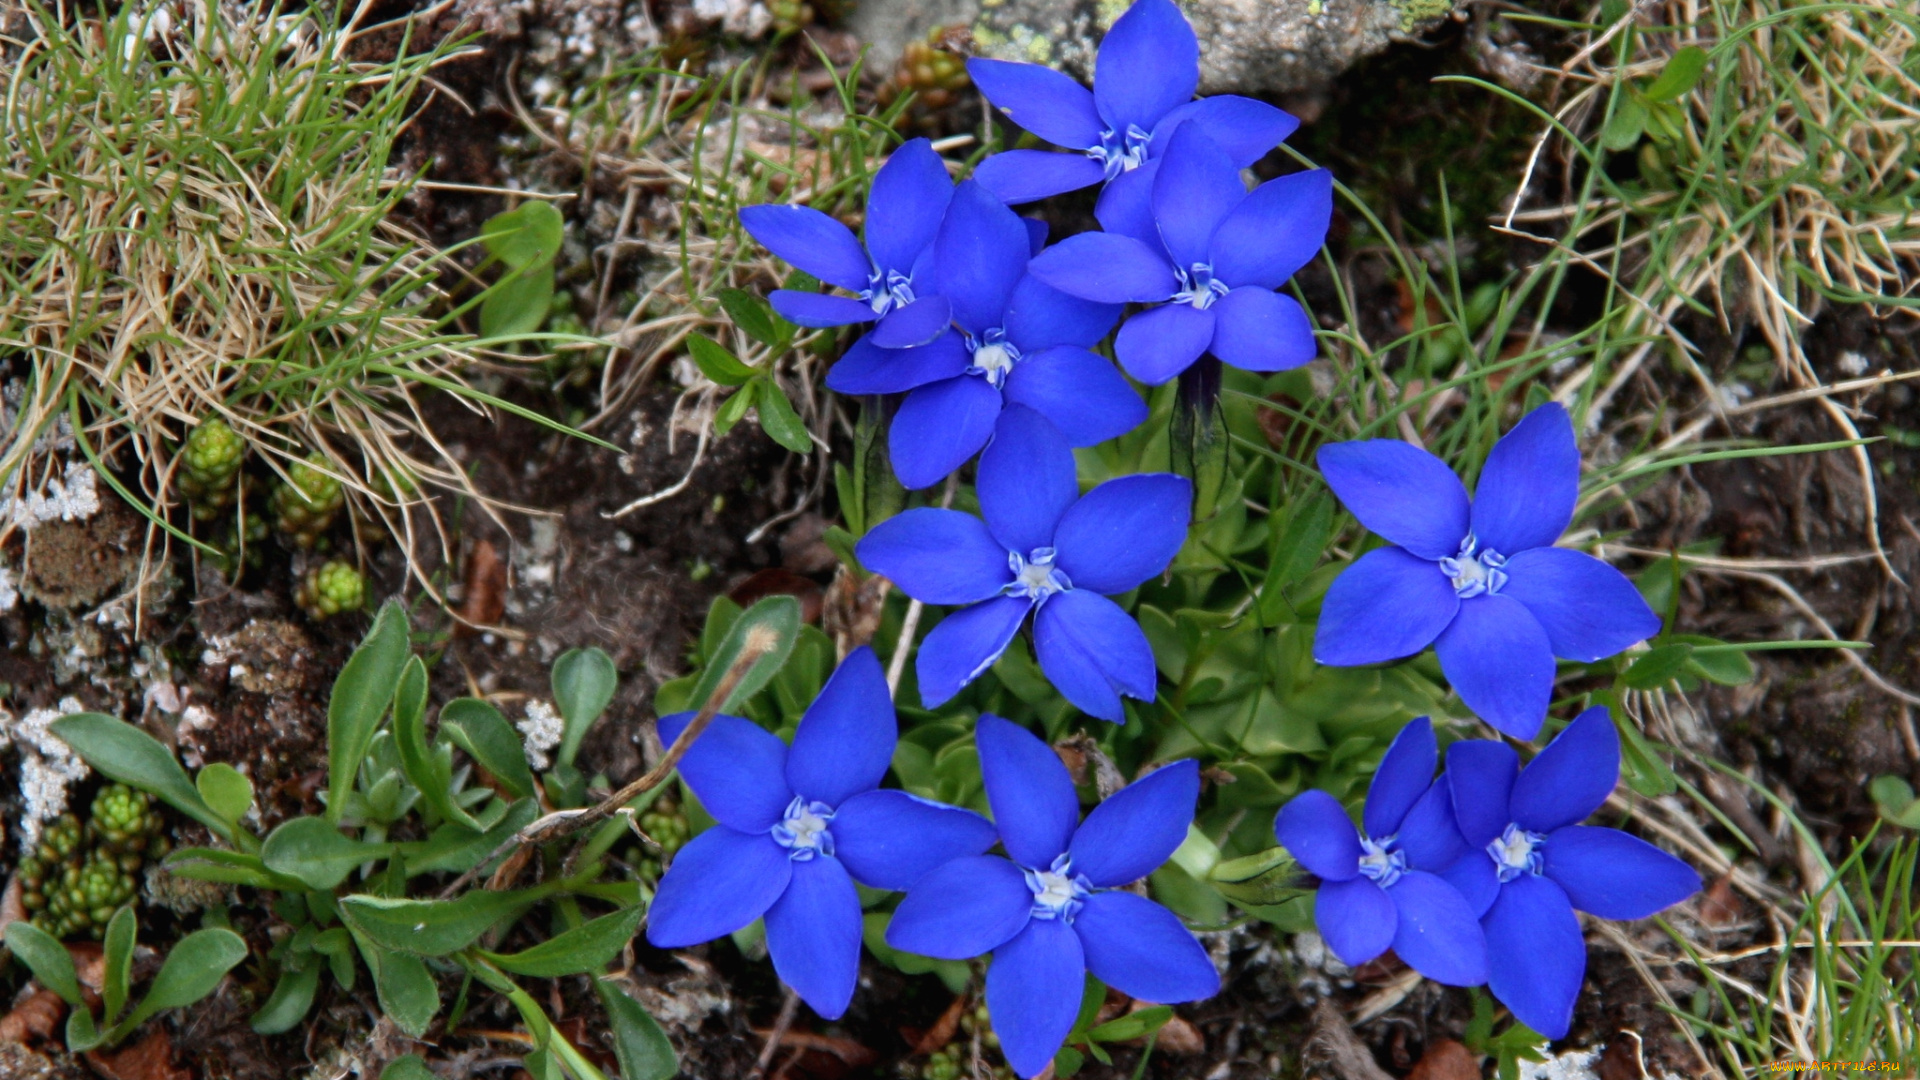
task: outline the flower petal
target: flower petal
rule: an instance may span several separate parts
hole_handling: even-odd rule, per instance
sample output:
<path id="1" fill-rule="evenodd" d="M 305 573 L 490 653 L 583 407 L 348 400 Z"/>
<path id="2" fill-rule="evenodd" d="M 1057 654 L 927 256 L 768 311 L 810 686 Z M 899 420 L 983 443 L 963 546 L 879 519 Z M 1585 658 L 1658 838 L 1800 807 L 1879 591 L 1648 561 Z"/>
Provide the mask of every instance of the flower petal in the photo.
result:
<path id="1" fill-rule="evenodd" d="M 874 888 L 907 890 L 931 871 L 957 858 L 981 854 L 998 840 L 997 832 L 988 820 L 972 811 L 923 799 L 903 791 L 882 788 L 856 795 L 839 806 L 831 825 L 836 856 L 859 882 Z"/>
<path id="2" fill-rule="evenodd" d="M 1212 309 L 1198 309 L 1186 304 L 1164 304 L 1132 315 L 1121 326 L 1114 345 L 1116 357 L 1130 376 L 1150 386 L 1161 385 L 1182 373 L 1210 348 L 1216 329 L 1216 319 Z"/>
<path id="3" fill-rule="evenodd" d="M 936 241 L 935 254 L 940 290 L 951 303 L 953 320 L 975 336 L 1003 325 L 1007 301 L 1015 285 L 1025 273 L 1029 259 L 1030 243 L 1026 227 L 1017 215 L 979 183 L 965 180 L 956 189 Z"/>
<path id="4" fill-rule="evenodd" d="M 1274 824 L 1276 838 L 1302 866 L 1325 881 L 1345 881 L 1356 877 L 1362 852 L 1355 824 L 1337 799 L 1325 790 L 1310 789 L 1294 797 L 1278 811 Z"/>
<path id="5" fill-rule="evenodd" d="M 1088 814 L 1071 841 L 1072 867 L 1099 888 L 1117 888 L 1145 877 L 1165 862 L 1186 838 L 1200 788 L 1198 761 L 1183 759 L 1168 764 L 1114 793 Z"/>
<path id="6" fill-rule="evenodd" d="M 872 267 L 866 251 L 848 228 L 836 219 L 811 207 L 767 204 L 742 208 L 739 213 L 740 222 L 756 240 L 781 259 L 822 281 L 858 293 L 867 288 Z"/>
<path id="7" fill-rule="evenodd" d="M 934 295 L 921 298 L 892 310 L 880 320 L 870 335 L 875 345 L 886 349 L 904 349 L 927 345 L 949 330 L 951 322 L 951 309 L 946 297 Z"/>
<path id="8" fill-rule="evenodd" d="M 684 846 L 675 856 L 659 887 L 648 911 L 647 940 L 656 947 L 671 949 L 699 944 L 731 933 L 761 917 L 787 890 L 792 866 L 787 852 L 764 831 L 749 835 L 721 825 L 707 829 Z"/>
<path id="9" fill-rule="evenodd" d="M 1513 818 L 1511 811 L 1511 795 L 1519 770 L 1518 754 L 1513 748 L 1495 740 L 1466 740 L 1450 745 L 1447 750 L 1445 778 L 1448 782 L 1456 824 L 1469 849 L 1481 850 L 1501 835 Z"/>
<path id="10" fill-rule="evenodd" d="M 1089 446 L 1123 435 L 1142 424 L 1149 414 L 1145 402 L 1109 360 L 1078 346 L 1057 346 L 1025 357 L 1009 374 L 1002 390 L 1007 403 L 1023 405 L 1045 415 L 1073 446 Z"/>
<path id="11" fill-rule="evenodd" d="M 1523 605 L 1501 594 L 1479 596 L 1462 602 L 1455 618 L 1436 640 L 1435 651 L 1449 683 L 1470 709 L 1497 729 L 1520 739 L 1529 740 L 1539 731 L 1551 700 L 1555 669 L 1551 646 L 1544 630 Z"/>
<path id="12" fill-rule="evenodd" d="M 1025 204 L 1100 183 L 1104 177 L 1104 166 L 1081 153 L 1069 152 L 1065 153 L 1033 149 L 1014 149 L 995 154 L 985 159 L 974 171 L 972 179 L 1009 206 Z"/>
<path id="13" fill-rule="evenodd" d="M 1231 211 L 1247 197 L 1247 191 L 1233 162 L 1197 125 L 1183 125 L 1174 131 L 1160 162 L 1153 188 L 1153 212 L 1160 236 L 1176 267 L 1206 264 L 1214 231 Z"/>
<path id="14" fill-rule="evenodd" d="M 1123 310 L 1122 305 L 1094 302 L 1061 292 L 1029 274 L 1022 277 L 1008 299 L 1005 323 L 1008 339 L 1024 354 L 1030 355 L 1057 345 L 1093 346 L 1111 331 Z"/>
<path id="15" fill-rule="evenodd" d="M 1199 51 L 1194 30 L 1172 0 L 1138 0 L 1116 20 L 1099 45 L 1093 91 L 1100 116 L 1113 131 L 1124 133 L 1132 126 L 1148 134 L 1168 112 L 1192 99 L 1198 83 Z"/>
<path id="16" fill-rule="evenodd" d="M 1163 247 L 1153 213 L 1153 190 L 1160 163 L 1159 158 L 1151 158 L 1135 169 L 1121 173 L 1104 186 L 1096 203 L 1095 216 L 1105 231 L 1131 237 L 1158 251 Z"/>
<path id="17" fill-rule="evenodd" d="M 986 792 L 1004 847 L 1015 862 L 1030 868 L 1047 869 L 1055 858 L 1066 851 L 1079 822 L 1078 796 L 1064 764 L 1048 745 L 1025 728 L 987 712 L 977 720 L 975 739 Z"/>
<path id="18" fill-rule="evenodd" d="M 1521 1022 L 1552 1041 L 1567 1035 L 1585 968 L 1585 944 L 1577 918 L 1564 890 L 1548 878 L 1523 873 L 1504 885 L 1482 921 L 1489 948 L 1489 989 Z"/>
<path id="19" fill-rule="evenodd" d="M 769 294 L 770 305 L 786 320 L 800 326 L 814 328 L 827 328 L 874 321 L 877 317 L 871 307 L 863 301 L 843 296 L 794 290 L 780 289 Z"/>
<path id="20" fill-rule="evenodd" d="M 1377 839 L 1397 834 L 1410 809 L 1431 789 L 1438 762 L 1438 750 L 1430 719 L 1422 715 L 1403 727 L 1385 753 L 1370 784 L 1363 812 L 1363 826 L 1366 834 Z"/>
<path id="21" fill-rule="evenodd" d="M 1352 666 L 1384 662 L 1412 655 L 1426 648 L 1453 620 L 1461 604 L 1452 585 L 1433 561 L 1420 558 L 1399 547 L 1389 546 L 1370 551 L 1335 578 L 1325 596 L 1314 642 L 1314 658 L 1323 665 Z"/>
<path id="22" fill-rule="evenodd" d="M 1310 362 L 1319 354 L 1312 324 L 1303 308 L 1292 298 L 1259 286 L 1244 286 L 1232 289 L 1213 306 L 1217 326 L 1211 350 L 1224 362 L 1247 371 L 1268 372 L 1294 369 Z"/>
<path id="23" fill-rule="evenodd" d="M 1000 1038 L 1001 1050 L 1009 1065 L 1023 1078 L 1033 1078 L 1050 1065 L 1078 1015 L 1085 961 L 1079 937 L 1062 919 L 1033 919 L 1011 940 L 995 949 L 987 974 L 985 992 L 994 1031 Z"/>
<path id="24" fill-rule="evenodd" d="M 952 195 L 953 185 L 944 162 L 926 138 L 915 138 L 903 144 L 874 175 L 866 210 L 866 242 L 874 262 L 883 268 L 908 273 L 921 252 L 934 240 Z"/>
<path id="25" fill-rule="evenodd" d="M 1457 890 L 1478 918 L 1483 917 L 1499 894 L 1500 886 L 1497 867 L 1486 851 L 1470 851 L 1438 874 Z"/>
<path id="26" fill-rule="evenodd" d="M 862 942 L 862 918 L 859 896 L 845 868 L 833 857 L 817 856 L 811 859 L 792 862 L 791 880 L 786 891 L 766 912 L 766 945 L 780 979 L 791 988 L 823 1019 L 836 1019 L 844 1013 L 856 986 Z"/>
<path id="27" fill-rule="evenodd" d="M 1341 961 L 1351 967 L 1357 967 L 1380 956 L 1393 942 L 1397 927 L 1398 915 L 1393 901 L 1375 881 L 1361 875 L 1344 881 L 1323 881 L 1315 896 L 1315 921 L 1328 946 Z"/>
<path id="28" fill-rule="evenodd" d="M 679 762 L 679 773 L 714 819 L 744 833 L 763 832 L 781 820 L 794 796 L 785 779 L 788 745 L 752 721 L 729 715 L 717 715 L 694 742 Z M 690 711 L 659 718 L 658 732 L 663 744 L 670 747 L 694 716 Z"/>
<path id="29" fill-rule="evenodd" d="M 1662 623 L 1630 580 L 1615 568 L 1583 552 L 1554 547 L 1537 547 L 1509 557 L 1505 570 L 1509 578 L 1501 593 L 1527 607 L 1546 632 L 1555 656 L 1589 663 L 1618 653 L 1633 644 L 1659 634 Z"/>
<path id="30" fill-rule="evenodd" d="M 1256 187 L 1215 230 L 1210 255 L 1216 278 L 1234 287 L 1253 286 L 1277 289 L 1316 256 L 1324 245 L 1332 213 L 1332 176 L 1326 169 L 1316 169 L 1280 177 Z"/>
<path id="31" fill-rule="evenodd" d="M 896 476 L 909 491 L 924 488 L 943 480 L 985 446 L 1003 405 L 1002 393 L 981 377 L 965 375 L 924 385 L 910 392 L 895 414 L 889 432 L 889 451 Z"/>
<path id="32" fill-rule="evenodd" d="M 1512 821 L 1533 832 L 1545 833 L 1583 821 L 1601 807 L 1617 785 L 1620 765 L 1619 735 L 1606 707 L 1586 709 L 1522 769 L 1511 790 Z"/>
<path id="33" fill-rule="evenodd" d="M 1562 887 L 1575 908 L 1606 919 L 1627 920 L 1650 917 L 1701 890 L 1700 875 L 1683 861 L 1645 841 L 1615 829 L 1571 825 L 1551 832 L 1542 849 L 1542 872 Z"/>
<path id="34" fill-rule="evenodd" d="M 896 949 L 940 959 L 969 959 L 989 952 L 1017 935 L 1029 920 L 1034 898 L 1021 869 L 1002 856 L 972 855 L 955 858 L 923 874 L 903 898 L 886 929 L 886 942 Z"/>
<path id="35" fill-rule="evenodd" d="M 1116 723 L 1125 722 L 1121 694 L 1150 702 L 1155 696 L 1157 673 L 1151 647 L 1138 623 L 1114 602 L 1089 590 L 1075 589 L 1055 595 L 1040 607 L 1034 625 L 1035 653 L 1041 669 L 1064 698 L 1089 715 Z"/>
<path id="36" fill-rule="evenodd" d="M 921 643 L 916 660 L 916 675 L 923 707 L 934 709 L 950 700 L 983 671 L 995 663 L 1011 641 L 1031 607 L 1031 601 L 1023 597 L 999 596 L 949 614 L 941 620 Z"/>
<path id="37" fill-rule="evenodd" d="M 1028 231 L 1029 243 L 1029 256 L 1036 255 L 1044 248 L 1049 234 L 1050 228 L 1047 222 L 1042 219 L 1022 216 L 1022 221 Z"/>
<path id="38" fill-rule="evenodd" d="M 1215 95 L 1186 103 L 1166 114 L 1153 129 L 1150 154 L 1164 153 L 1174 129 L 1190 120 L 1226 153 L 1236 168 L 1247 168 L 1278 146 L 1300 126 L 1298 118 L 1270 104 L 1238 95 Z"/>
<path id="39" fill-rule="evenodd" d="M 1111 595 L 1129 591 L 1163 572 L 1185 543 L 1191 511 L 1192 487 L 1188 479 L 1170 473 L 1141 473 L 1106 481 L 1085 494 L 1063 515 L 1054 534 L 1060 565 L 1069 575 L 1075 587 Z"/>
<path id="40" fill-rule="evenodd" d="M 856 544 L 855 553 L 864 567 L 891 580 L 910 597 L 932 604 L 964 604 L 997 596 L 1010 578 L 1005 549 L 994 540 L 984 523 L 972 515 L 945 509 L 925 507 L 911 509 L 878 524 Z"/>
<path id="41" fill-rule="evenodd" d="M 1399 958 L 1425 976 L 1448 986 L 1476 986 L 1485 982 L 1488 974 L 1487 943 L 1476 912 L 1453 886 L 1434 874 L 1409 870 L 1385 891 L 1396 907 L 1398 919 L 1392 946 Z"/>
<path id="42" fill-rule="evenodd" d="M 1220 990 L 1220 978 L 1207 952 L 1173 913 L 1153 900 L 1124 891 L 1105 891 L 1088 897 L 1072 925 L 1080 940 L 1088 970 L 1101 981 L 1134 998 L 1160 1005 L 1207 999 Z"/>
<path id="43" fill-rule="evenodd" d="M 1350 512 L 1369 530 L 1425 560 L 1456 556 L 1470 528 L 1470 508 L 1465 489 L 1450 468 L 1426 450 L 1398 440 L 1377 439 L 1326 444 L 1320 447 L 1315 458 L 1326 481 Z"/>
<path id="44" fill-rule="evenodd" d="M 1073 453 L 1063 434 L 1041 414 L 1023 406 L 1010 406 L 1000 414 L 992 441 L 982 453 L 977 471 L 976 492 L 987 527 L 1004 550 L 1027 556 L 1036 549 L 1054 546 L 1057 523 L 1079 496 Z"/>
<path id="45" fill-rule="evenodd" d="M 1473 532 L 1483 547 L 1511 556 L 1528 549 L 1553 545 L 1570 523 L 1579 489 L 1580 458 L 1570 419 L 1564 407 L 1556 402 L 1548 402 L 1535 409 L 1496 442 L 1485 463 L 1476 487 L 1472 515 Z"/>
<path id="46" fill-rule="evenodd" d="M 1430 783 L 1399 823 L 1396 834 L 1399 839 L 1399 850 L 1404 851 L 1412 868 L 1436 872 L 1449 866 L 1469 851 L 1454 819 L 1450 788 L 1444 776 Z"/>
<path id="47" fill-rule="evenodd" d="M 967 73 L 980 92 L 1014 123 L 1053 144 L 1082 151 L 1099 144 L 1102 124 L 1092 93 L 1068 75 L 1043 65 L 978 58 L 967 60 Z"/>
<path id="48" fill-rule="evenodd" d="M 1087 232 L 1071 236 L 1044 250 L 1029 263 L 1029 272 L 1057 290 L 1089 300 L 1106 303 L 1147 302 L 1166 300 L 1178 290 L 1178 283 L 1165 254 L 1138 239 L 1120 234 Z"/>
<path id="49" fill-rule="evenodd" d="M 971 362 L 959 332 L 949 331 L 927 345 L 908 349 L 883 349 L 873 343 L 870 335 L 863 336 L 853 344 L 828 372 L 826 383 L 831 390 L 847 395 L 885 394 L 904 392 L 926 384 L 961 375 Z"/>
<path id="50" fill-rule="evenodd" d="M 898 723 L 884 672 L 871 649 L 863 645 L 847 655 L 803 714 L 787 756 L 786 775 L 790 788 L 800 796 L 836 807 L 855 795 L 876 788 L 887 772 L 897 740 Z"/>

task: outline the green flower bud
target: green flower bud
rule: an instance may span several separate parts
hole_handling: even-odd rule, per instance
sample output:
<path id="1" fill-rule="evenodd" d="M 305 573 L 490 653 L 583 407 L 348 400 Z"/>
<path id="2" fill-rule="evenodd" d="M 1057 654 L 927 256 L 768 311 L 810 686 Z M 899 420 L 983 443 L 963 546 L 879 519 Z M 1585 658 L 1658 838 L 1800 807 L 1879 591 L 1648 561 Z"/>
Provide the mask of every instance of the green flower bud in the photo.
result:
<path id="1" fill-rule="evenodd" d="M 176 485 L 181 495 L 193 504 L 194 515 L 202 520 L 210 520 L 233 501 L 235 482 L 247 448 L 245 440 L 218 416 L 204 419 L 189 434 L 181 452 L 181 468 L 176 477 Z"/>
<path id="2" fill-rule="evenodd" d="M 323 454 L 309 453 L 306 462 L 293 462 L 287 471 L 287 480 L 275 488 L 269 502 L 278 529 L 289 535 L 297 547 L 310 547 L 330 527 L 345 501 L 344 491 L 340 482 L 327 472 L 329 464 Z"/>
<path id="3" fill-rule="evenodd" d="M 310 570 L 295 592 L 296 603 L 314 619 L 322 620 L 344 612 L 361 610 L 365 604 L 366 584 L 363 575 L 351 564 L 341 560 L 332 560 L 319 567 Z"/>

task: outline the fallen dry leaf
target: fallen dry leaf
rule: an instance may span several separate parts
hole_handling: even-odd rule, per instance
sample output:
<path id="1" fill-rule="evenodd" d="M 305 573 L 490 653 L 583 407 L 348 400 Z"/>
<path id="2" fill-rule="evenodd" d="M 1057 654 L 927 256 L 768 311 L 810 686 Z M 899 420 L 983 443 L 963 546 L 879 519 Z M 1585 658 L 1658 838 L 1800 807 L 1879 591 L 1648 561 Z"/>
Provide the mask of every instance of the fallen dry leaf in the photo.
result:
<path id="1" fill-rule="evenodd" d="M 821 617 L 823 606 L 823 592 L 819 584 L 811 579 L 786 568 L 777 567 L 760 570 L 732 587 L 727 594 L 729 598 L 744 608 L 765 597 L 775 595 L 790 595 L 796 598 L 801 606 L 803 622 L 816 625 Z"/>
<path id="2" fill-rule="evenodd" d="M 108 1055 L 93 1050 L 85 1055 L 87 1062 L 103 1080 L 192 1080 L 191 1073 L 173 1066 L 170 1038 L 164 1028 L 156 1027 L 137 1043 Z"/>
<path id="3" fill-rule="evenodd" d="M 820 1051 L 830 1054 L 849 1066 L 856 1068 L 871 1064 L 877 1060 L 877 1054 L 863 1044 L 851 1039 L 791 1030 L 782 1034 L 780 1041 L 781 1046 L 810 1051 Z M 772 1034 L 771 1029 L 752 1029 L 752 1033 L 764 1040 Z"/>
<path id="4" fill-rule="evenodd" d="M 913 1055 L 927 1055 L 942 1048 L 953 1039 L 968 1004 L 968 996 L 956 995 L 953 1001 L 927 1031 L 914 1040 Z"/>
<path id="5" fill-rule="evenodd" d="M 497 625 L 505 614 L 504 596 L 508 581 L 507 566 L 490 540 L 483 539 L 476 542 L 467 559 L 464 578 L 463 598 L 457 613 L 461 622 L 455 626 L 455 636 L 465 636 L 481 632 L 477 628 Z"/>
<path id="6" fill-rule="evenodd" d="M 1191 1022 L 1175 1013 L 1160 1030 L 1155 1045 L 1158 1050 L 1178 1056 L 1191 1056 L 1203 1053 L 1206 1048 L 1206 1039 Z"/>
<path id="7" fill-rule="evenodd" d="M 1730 876 L 1721 876 L 1710 883 L 1706 889 L 1699 904 L 1699 918 L 1706 925 L 1716 928 L 1724 928 L 1741 922 L 1744 917 L 1744 904 L 1732 887 Z"/>
<path id="8" fill-rule="evenodd" d="M 65 1010 L 65 1004 L 56 992 L 42 989 L 36 992 L 17 1005 L 0 1020 L 0 1042 L 26 1043 L 30 1037 L 44 1039 L 53 1038 Z"/>
<path id="9" fill-rule="evenodd" d="M 1408 1080 L 1480 1080 L 1481 1072 L 1476 1056 L 1457 1040 L 1443 1039 L 1429 1044 L 1427 1050 L 1408 1075 Z"/>

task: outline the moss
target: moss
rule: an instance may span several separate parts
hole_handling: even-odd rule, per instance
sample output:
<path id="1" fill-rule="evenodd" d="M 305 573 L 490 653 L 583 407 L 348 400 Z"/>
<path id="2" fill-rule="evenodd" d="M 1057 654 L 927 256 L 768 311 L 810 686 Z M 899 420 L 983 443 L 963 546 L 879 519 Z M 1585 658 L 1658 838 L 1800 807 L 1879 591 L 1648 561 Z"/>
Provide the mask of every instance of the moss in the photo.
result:
<path id="1" fill-rule="evenodd" d="M 1400 12 L 1402 32 L 1410 32 L 1420 23 L 1450 15 L 1453 9 L 1453 0 L 1393 0 L 1393 6 Z"/>

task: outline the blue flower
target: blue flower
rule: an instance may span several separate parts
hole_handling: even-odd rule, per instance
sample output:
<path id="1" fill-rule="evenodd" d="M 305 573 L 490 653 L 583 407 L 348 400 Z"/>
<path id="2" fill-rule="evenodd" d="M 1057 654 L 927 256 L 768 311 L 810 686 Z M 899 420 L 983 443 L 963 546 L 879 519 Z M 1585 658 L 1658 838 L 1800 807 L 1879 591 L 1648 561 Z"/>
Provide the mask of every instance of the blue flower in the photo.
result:
<path id="1" fill-rule="evenodd" d="M 1169 474 L 1139 474 L 1110 480 L 1079 496 L 1072 451 L 1059 431 L 1040 414 L 1018 404 L 1005 409 L 978 466 L 976 489 L 984 520 L 958 511 L 924 507 L 907 511 L 874 527 L 855 547 L 860 562 L 924 604 L 971 605 L 946 616 L 920 644 L 916 667 L 922 701 L 928 709 L 942 705 L 996 661 L 1032 610 L 1039 666 L 1067 700 L 1090 715 L 1119 723 L 1124 717 L 1120 694 L 1151 701 L 1155 695 L 1157 675 L 1151 647 L 1137 622 L 1105 595 L 1126 593 L 1163 571 L 1183 545 L 1190 517 L 1191 485 L 1186 478 Z"/>
<path id="2" fill-rule="evenodd" d="M 1557 402 L 1536 409 L 1497 442 L 1487 458 L 1473 500 L 1446 464 L 1419 447 L 1392 439 L 1323 445 L 1317 461 L 1330 487 L 1362 524 L 1394 545 L 1366 553 L 1334 581 L 1325 598 L 1313 648 L 1316 661 L 1333 666 L 1363 665 L 1403 658 L 1434 644 L 1443 672 L 1466 705 L 1498 729 L 1523 740 L 1535 736 L 1550 704 L 1556 657 L 1591 663 L 1658 633 L 1662 623 L 1622 573 L 1584 553 L 1552 546 L 1570 523 L 1578 494 L 1580 462 L 1569 416 Z"/>
<path id="3" fill-rule="evenodd" d="M 1050 418 L 1074 446 L 1088 446 L 1126 433 L 1147 418 L 1146 406 L 1112 363 L 1087 349 L 1106 335 L 1120 315 L 1121 306 L 1091 302 L 1062 294 L 1025 273 L 1034 242 L 1029 223 L 1013 213 L 976 182 L 959 184 L 933 246 L 930 265 L 959 327 L 924 347 L 896 350 L 876 347 L 873 333 L 856 343 L 828 374 L 827 386 L 844 394 L 910 392 L 894 417 L 888 434 L 892 466 L 905 487 L 915 490 L 938 482 L 978 452 L 990 436 L 1004 403 L 1024 404 Z"/>
<path id="4" fill-rule="evenodd" d="M 1076 790 L 1060 758 L 1041 740 L 1008 720 L 982 713 L 975 736 L 986 792 L 1008 858 L 984 854 L 957 859 L 929 874 L 907 892 L 889 924 L 886 941 L 897 949 L 939 958 L 964 959 L 992 951 L 986 982 L 986 1001 L 1007 1062 L 1024 1078 L 1043 1071 L 1074 1025 L 1086 972 L 1136 999 L 1168 1004 L 1202 999 L 1218 992 L 1219 979 L 1205 951 L 1170 910 L 1122 888 L 1157 869 L 1185 839 L 1199 790 L 1199 768 L 1193 759 L 1172 762 L 1114 794 L 1080 821 Z"/>
<path id="5" fill-rule="evenodd" d="M 1105 232 L 1076 234 L 1039 254 L 1030 265 L 1031 274 L 1067 294 L 1105 303 L 1139 302 L 1159 304 L 1129 318 L 1115 339 L 1116 357 L 1131 376 L 1150 385 L 1164 384 L 1208 351 L 1227 364 L 1253 371 L 1276 371 L 1300 366 L 1314 358 L 1316 347 L 1311 323 L 1298 302 L 1275 291 L 1321 249 L 1331 217 L 1331 176 L 1322 168 L 1283 176 L 1247 192 L 1231 157 L 1196 124 L 1183 124 L 1173 132 L 1166 153 L 1140 182 L 1109 188 L 1099 211 Z"/>
<path id="6" fill-rule="evenodd" d="M 889 765 L 898 734 L 884 673 L 869 648 L 850 652 L 802 718 L 791 746 L 747 719 L 717 716 L 679 763 L 680 774 L 718 823 L 683 847 L 662 879 L 648 914 L 647 940 L 661 949 L 691 946 L 733 932 L 764 916 L 767 946 L 778 975 L 823 1018 L 842 1015 L 855 987 L 862 937 L 861 905 L 853 880 L 878 888 L 903 889 L 947 861 L 985 851 L 996 839 L 992 824 L 972 812 L 877 788 Z M 660 737 L 670 745 L 693 717 L 685 712 L 660 719 Z"/>
<path id="7" fill-rule="evenodd" d="M 1608 919 L 1636 919 L 1650 916 L 1697 892 L 1702 882 L 1696 872 L 1680 860 L 1621 830 L 1577 825 L 1600 807 L 1616 785 L 1619 771 L 1619 737 L 1605 707 L 1584 711 L 1522 770 L 1512 747 L 1492 740 L 1463 740 L 1448 747 L 1446 775 L 1458 827 L 1470 851 L 1444 874 L 1481 915 L 1488 948 L 1490 990 L 1523 1023 L 1552 1040 L 1566 1035 L 1585 969 L 1585 945 L 1575 910 Z"/>
<path id="8" fill-rule="evenodd" d="M 985 97 L 1022 128 L 1078 154 L 1013 149 L 982 161 L 974 176 L 1008 204 L 1019 204 L 1127 176 L 1164 150 L 1173 130 L 1191 120 L 1229 152 L 1235 167 L 1248 167 L 1297 129 L 1298 119 L 1266 103 L 1235 95 L 1192 100 L 1198 81 L 1198 43 L 1192 28 L 1172 0 L 1139 0 L 1114 23 L 1099 47 L 1093 92 L 1058 71 L 1040 65 L 985 59 L 969 60 L 968 73 Z"/>
<path id="9" fill-rule="evenodd" d="M 1407 725 L 1392 743 L 1371 783 L 1363 812 L 1364 830 L 1357 830 L 1338 800 L 1323 790 L 1309 790 L 1289 801 L 1275 817 L 1275 835 L 1302 865 L 1322 879 L 1315 903 L 1315 920 L 1330 949 L 1346 964 L 1358 967 L 1391 947 L 1402 960 L 1427 977 L 1448 985 L 1471 986 L 1487 981 L 1487 948 L 1476 910 L 1437 872 L 1453 866 L 1468 850 L 1455 825 L 1446 779 L 1433 780 L 1439 752 L 1429 719 L 1421 716 Z"/>
<path id="10" fill-rule="evenodd" d="M 872 334 L 876 344 L 894 348 L 924 345 L 945 331 L 951 318 L 947 301 L 933 292 L 925 276 L 925 259 L 952 195 L 952 184 L 943 161 L 924 137 L 903 144 L 875 175 L 867 202 L 865 247 L 840 221 L 810 207 L 772 204 L 743 207 L 739 214 L 743 226 L 775 255 L 820 280 L 855 294 L 853 298 L 793 290 L 775 290 L 768 299 L 787 320 L 806 327 L 831 327 L 879 320 Z"/>

